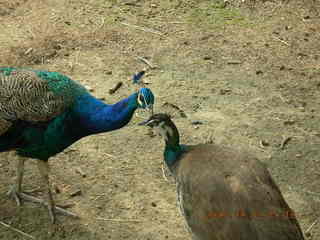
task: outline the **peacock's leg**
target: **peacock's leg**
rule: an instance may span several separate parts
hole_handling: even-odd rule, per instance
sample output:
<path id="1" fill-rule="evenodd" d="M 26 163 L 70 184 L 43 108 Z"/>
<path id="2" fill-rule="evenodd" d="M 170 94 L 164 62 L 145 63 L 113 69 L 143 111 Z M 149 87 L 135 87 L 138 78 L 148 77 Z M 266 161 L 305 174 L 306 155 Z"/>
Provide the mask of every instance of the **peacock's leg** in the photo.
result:
<path id="1" fill-rule="evenodd" d="M 15 199 L 18 206 L 22 205 L 21 204 L 21 196 L 20 196 L 22 189 L 22 184 L 24 172 L 24 166 L 25 158 L 21 157 L 18 158 L 17 171 L 17 175 L 16 182 L 9 191 L 8 194 L 9 195 L 10 195 Z"/>
<path id="2" fill-rule="evenodd" d="M 47 196 L 47 201 L 48 205 L 47 205 L 49 212 L 50 217 L 52 222 L 54 223 L 55 221 L 55 214 L 54 209 L 55 205 L 53 199 L 50 186 L 49 177 L 49 166 L 48 161 L 44 161 L 40 160 L 36 163 L 38 163 L 38 168 L 40 172 L 43 183 L 45 187 L 45 192 Z"/>
<path id="3" fill-rule="evenodd" d="M 22 197 L 31 201 L 41 203 L 45 205 L 47 205 L 52 223 L 56 222 L 55 221 L 55 212 L 59 212 L 65 215 L 73 216 L 74 217 L 78 217 L 77 215 L 73 213 L 56 206 L 55 205 L 52 195 L 51 190 L 49 179 L 49 165 L 47 161 L 38 160 L 38 167 L 43 181 L 45 186 L 45 190 L 47 195 L 47 204 L 46 204 L 41 200 L 23 194 Z"/>

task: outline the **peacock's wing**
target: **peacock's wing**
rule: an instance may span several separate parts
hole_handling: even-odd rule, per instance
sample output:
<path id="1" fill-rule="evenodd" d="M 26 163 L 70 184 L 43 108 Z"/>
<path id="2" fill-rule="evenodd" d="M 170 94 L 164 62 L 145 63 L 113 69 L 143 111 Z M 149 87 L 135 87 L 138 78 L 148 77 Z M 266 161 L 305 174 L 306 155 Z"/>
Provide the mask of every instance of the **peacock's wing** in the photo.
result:
<path id="1" fill-rule="evenodd" d="M 32 122 L 43 122 L 48 121 L 61 113 L 71 106 L 79 93 L 86 91 L 83 87 L 65 76 L 56 72 L 52 72 L 25 70 L 10 68 L 0 68 L 0 135 L 6 132 L 15 120 L 22 120 Z"/>

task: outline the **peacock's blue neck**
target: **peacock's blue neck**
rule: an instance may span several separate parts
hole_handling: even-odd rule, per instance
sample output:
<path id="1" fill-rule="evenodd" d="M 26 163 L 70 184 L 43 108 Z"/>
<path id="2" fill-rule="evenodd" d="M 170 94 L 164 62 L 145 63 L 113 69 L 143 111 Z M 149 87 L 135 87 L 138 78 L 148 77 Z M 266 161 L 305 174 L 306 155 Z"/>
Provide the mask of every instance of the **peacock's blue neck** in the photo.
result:
<path id="1" fill-rule="evenodd" d="M 135 93 L 130 96 L 112 105 L 109 105 L 98 99 L 89 94 L 85 94 L 78 98 L 77 102 L 74 107 L 73 112 L 79 122 L 73 124 L 79 124 L 79 131 L 83 130 L 83 135 L 87 135 L 100 133 L 115 130 L 120 128 L 126 125 L 131 119 L 135 110 L 136 110 L 138 106 L 137 99 L 137 93 Z"/>

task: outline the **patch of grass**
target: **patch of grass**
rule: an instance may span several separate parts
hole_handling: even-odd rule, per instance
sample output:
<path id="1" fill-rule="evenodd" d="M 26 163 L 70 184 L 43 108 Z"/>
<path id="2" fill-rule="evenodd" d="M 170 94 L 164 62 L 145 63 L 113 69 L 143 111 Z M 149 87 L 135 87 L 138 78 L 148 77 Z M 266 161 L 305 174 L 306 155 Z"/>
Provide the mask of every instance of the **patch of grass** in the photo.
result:
<path id="1" fill-rule="evenodd" d="M 189 20 L 191 23 L 204 28 L 217 27 L 221 27 L 227 25 L 234 25 L 247 26 L 251 24 L 240 11 L 239 9 L 226 7 L 223 1 L 208 1 L 202 4 L 198 8 L 194 8 L 190 13 Z"/>

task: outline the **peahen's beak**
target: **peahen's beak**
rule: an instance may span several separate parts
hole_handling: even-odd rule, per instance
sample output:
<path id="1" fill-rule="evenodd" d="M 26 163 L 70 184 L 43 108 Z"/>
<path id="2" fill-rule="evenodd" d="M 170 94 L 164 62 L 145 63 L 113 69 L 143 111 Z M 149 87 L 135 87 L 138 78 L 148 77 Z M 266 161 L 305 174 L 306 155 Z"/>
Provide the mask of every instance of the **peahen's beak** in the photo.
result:
<path id="1" fill-rule="evenodd" d="M 142 126 L 147 125 L 148 121 L 149 120 L 145 120 L 137 124 L 140 126 Z"/>
<path id="2" fill-rule="evenodd" d="M 150 117 L 150 118 L 139 123 L 137 124 L 140 126 L 152 126 L 150 124 L 155 121 Z"/>

